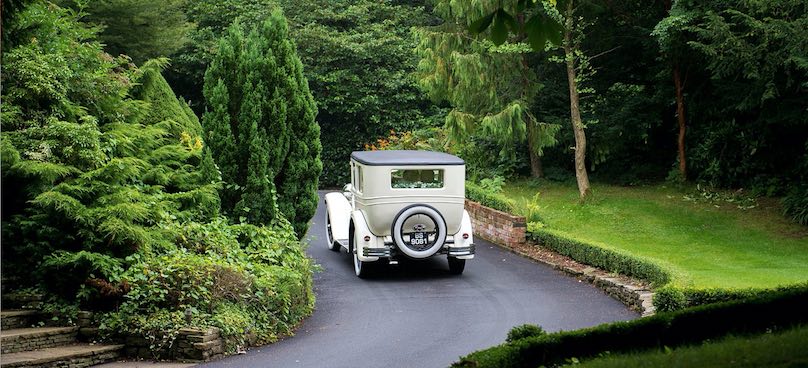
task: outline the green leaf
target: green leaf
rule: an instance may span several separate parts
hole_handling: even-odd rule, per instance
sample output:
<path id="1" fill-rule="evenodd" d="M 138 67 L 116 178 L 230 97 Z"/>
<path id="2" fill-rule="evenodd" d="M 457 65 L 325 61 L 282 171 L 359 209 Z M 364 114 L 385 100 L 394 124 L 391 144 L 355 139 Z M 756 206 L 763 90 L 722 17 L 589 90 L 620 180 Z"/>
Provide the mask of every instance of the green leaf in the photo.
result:
<path id="1" fill-rule="evenodd" d="M 493 12 L 488 15 L 473 22 L 468 28 L 469 32 L 476 34 L 478 34 L 482 32 L 489 27 L 494 17 L 497 12 Z"/>
<path id="2" fill-rule="evenodd" d="M 504 22 L 513 33 L 518 34 L 520 30 L 519 26 L 514 17 L 505 11 L 501 9 L 500 9 L 497 14 L 497 18 L 501 18 L 505 21 Z"/>
<path id="3" fill-rule="evenodd" d="M 494 20 L 493 25 L 491 29 L 491 40 L 494 44 L 498 46 L 503 44 L 507 38 L 508 33 L 504 17 L 499 14 L 505 11 L 499 10 Z"/>
<path id="4" fill-rule="evenodd" d="M 529 44 L 534 51 L 543 51 L 547 40 L 547 37 L 544 31 L 544 24 L 541 16 L 536 15 L 531 17 L 525 25 L 525 30 L 527 34 Z"/>
<path id="5" fill-rule="evenodd" d="M 547 28 L 545 28 L 546 32 L 546 38 L 554 45 L 560 45 L 562 41 L 562 34 L 564 30 L 563 25 L 551 18 L 547 18 Z"/>

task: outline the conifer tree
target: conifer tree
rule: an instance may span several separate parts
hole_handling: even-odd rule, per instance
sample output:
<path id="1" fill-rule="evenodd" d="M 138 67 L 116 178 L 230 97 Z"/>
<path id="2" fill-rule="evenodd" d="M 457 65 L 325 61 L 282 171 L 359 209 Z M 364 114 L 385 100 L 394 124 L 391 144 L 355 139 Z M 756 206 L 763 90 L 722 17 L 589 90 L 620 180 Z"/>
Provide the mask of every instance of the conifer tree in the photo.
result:
<path id="1" fill-rule="evenodd" d="M 535 73 L 528 67 L 526 57 L 532 50 L 524 41 L 524 35 L 497 46 L 483 37 L 472 35 L 468 29 L 474 21 L 496 9 L 497 2 L 477 2 L 461 3 L 449 1 L 439 1 L 434 10 L 447 22 L 437 27 L 420 29 L 417 33 L 419 40 L 417 51 L 422 56 L 418 73 L 419 83 L 435 101 L 447 101 L 454 109 L 446 116 L 446 125 L 452 138 L 457 141 L 464 141 L 467 136 L 478 132 L 497 139 L 502 147 L 501 154 L 512 154 L 517 142 L 527 139 L 533 176 L 542 176 L 540 158 L 544 148 L 556 144 L 555 135 L 560 126 L 539 122 L 531 113 L 531 103 L 538 89 Z M 515 19 L 511 18 L 512 22 L 522 22 Z"/>
<path id="2" fill-rule="evenodd" d="M 316 209 L 318 177 L 321 171 L 319 129 L 314 120 L 316 108 L 293 43 L 289 37 L 286 21 L 280 10 L 274 10 L 265 22 L 251 29 L 241 24 L 234 24 L 220 41 L 218 52 L 205 76 L 205 93 L 208 106 L 204 124 L 209 141 L 221 141 L 211 144 L 212 153 L 221 170 L 224 183 L 223 211 L 235 220 L 243 218 L 252 223 L 267 223 L 276 216 L 275 208 L 293 224 L 299 237 L 305 234 L 308 222 Z"/>

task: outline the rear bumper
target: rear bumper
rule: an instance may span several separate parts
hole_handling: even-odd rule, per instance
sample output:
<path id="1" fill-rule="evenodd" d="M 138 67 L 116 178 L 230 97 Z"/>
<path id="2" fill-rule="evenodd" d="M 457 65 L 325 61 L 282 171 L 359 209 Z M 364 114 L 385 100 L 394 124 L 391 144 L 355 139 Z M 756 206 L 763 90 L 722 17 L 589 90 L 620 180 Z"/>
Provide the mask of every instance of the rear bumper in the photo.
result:
<path id="1" fill-rule="evenodd" d="M 436 254 L 442 254 L 447 255 L 450 257 L 456 257 L 464 259 L 472 259 L 475 253 L 475 245 L 473 244 L 463 247 L 452 247 L 450 242 L 445 246 Z M 374 247 L 362 248 L 362 255 L 365 257 L 370 257 L 391 258 L 400 254 L 392 244 L 385 244 L 385 247 Z"/>

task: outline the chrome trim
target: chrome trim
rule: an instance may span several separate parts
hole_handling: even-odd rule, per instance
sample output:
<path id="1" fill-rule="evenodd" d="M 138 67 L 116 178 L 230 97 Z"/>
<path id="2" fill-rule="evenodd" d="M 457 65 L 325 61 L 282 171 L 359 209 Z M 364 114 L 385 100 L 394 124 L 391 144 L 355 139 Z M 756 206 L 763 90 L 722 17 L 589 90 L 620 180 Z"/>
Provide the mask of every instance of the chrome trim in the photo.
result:
<path id="1" fill-rule="evenodd" d="M 475 254 L 475 246 L 476 245 L 472 244 L 470 246 L 466 247 L 449 247 L 448 254 L 450 256 L 456 257 L 459 256 L 464 256 L 471 255 Z"/>
<path id="2" fill-rule="evenodd" d="M 384 247 L 386 248 L 363 248 L 363 256 L 366 257 L 390 257 L 391 255 L 391 250 L 392 249 Z"/>

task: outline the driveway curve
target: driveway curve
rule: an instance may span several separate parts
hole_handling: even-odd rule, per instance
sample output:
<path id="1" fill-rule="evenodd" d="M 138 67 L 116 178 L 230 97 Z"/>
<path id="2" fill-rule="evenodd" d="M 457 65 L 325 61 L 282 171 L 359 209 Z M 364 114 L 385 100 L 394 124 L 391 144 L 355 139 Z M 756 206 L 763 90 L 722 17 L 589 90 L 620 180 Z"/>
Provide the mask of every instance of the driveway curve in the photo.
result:
<path id="1" fill-rule="evenodd" d="M 380 367 L 445 367 L 470 352 L 502 343 L 511 327 L 526 323 L 538 324 L 548 331 L 569 330 L 615 321 L 637 318 L 637 314 L 591 285 L 476 238 L 477 254 L 474 260 L 467 261 L 465 272 L 459 276 L 450 275 L 445 257 L 390 266 L 367 281 L 354 276 L 351 257 L 344 251 L 337 253 L 326 249 L 324 228 L 325 210 L 321 192 L 321 200 L 307 236 L 310 244 L 307 252 L 324 270 L 315 274 L 316 310 L 300 327 L 295 335 L 271 345 L 255 348 L 245 353 L 202 365 L 206 367 Z"/>

